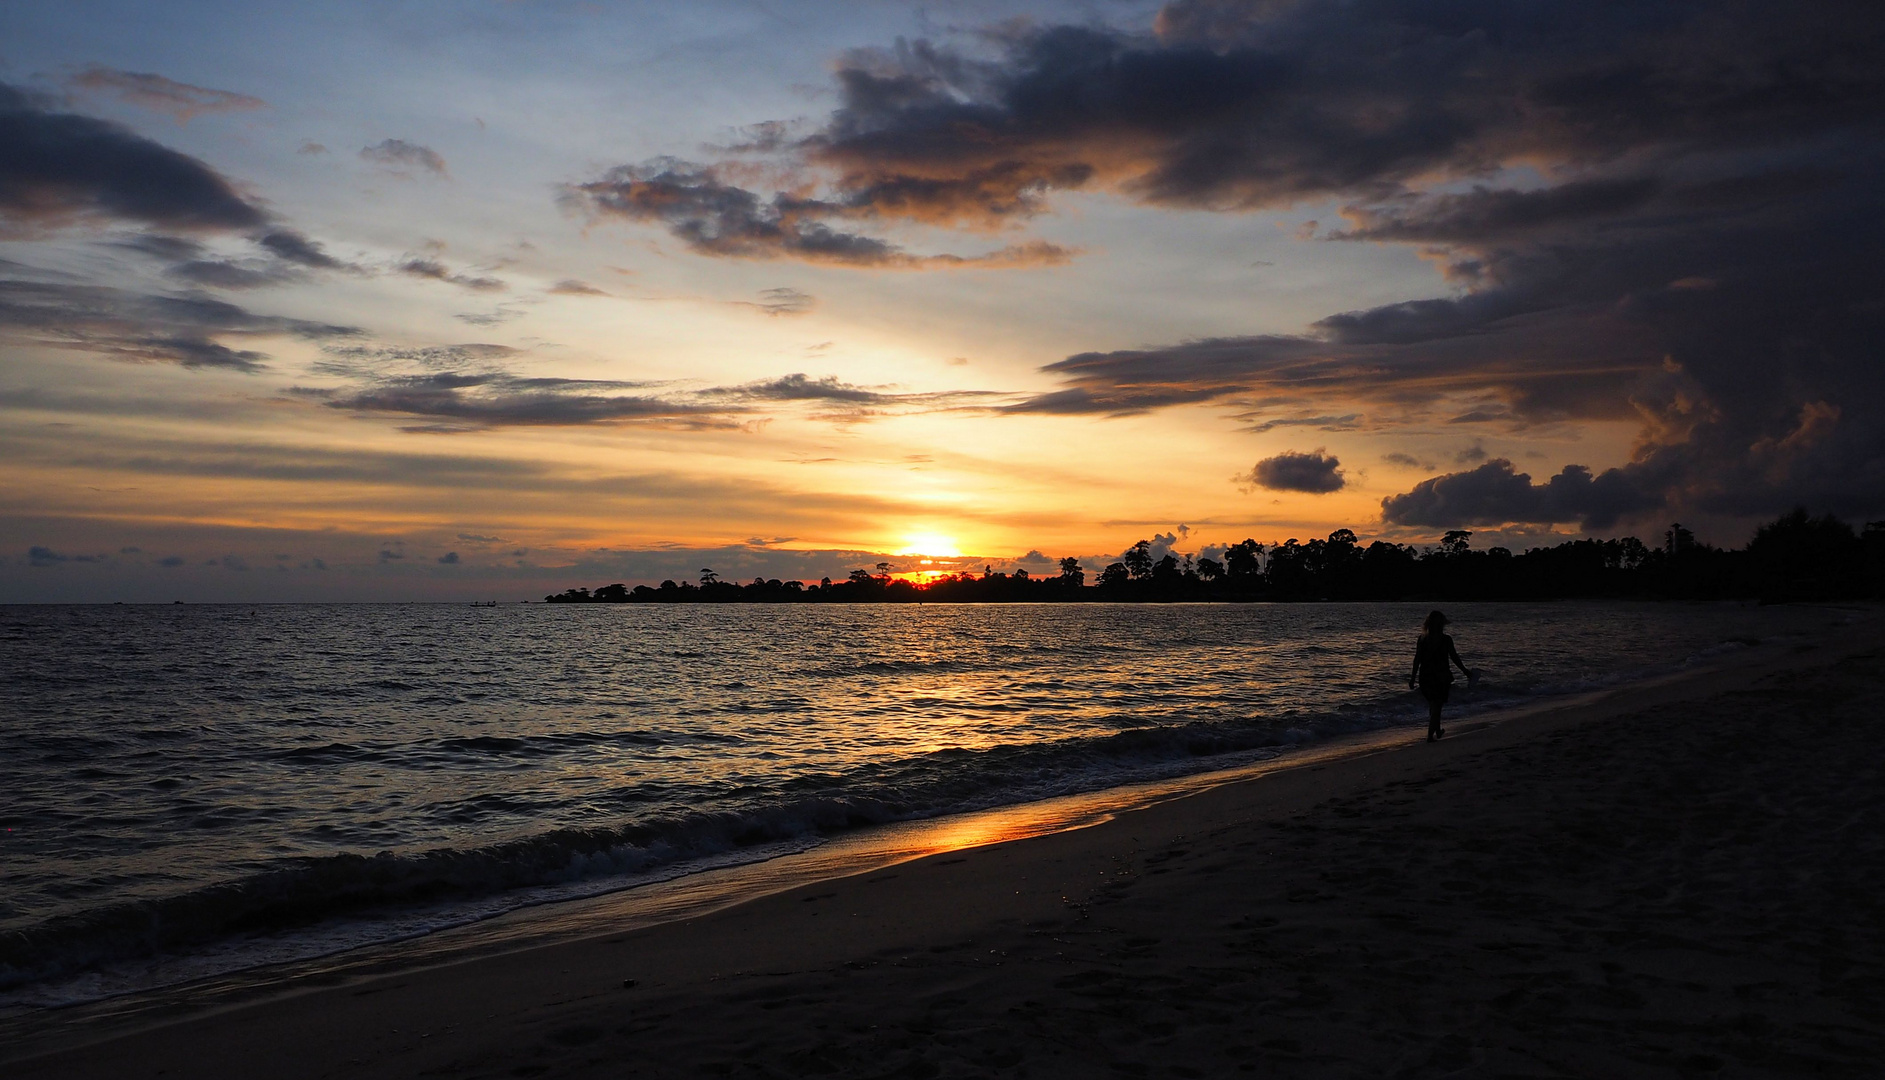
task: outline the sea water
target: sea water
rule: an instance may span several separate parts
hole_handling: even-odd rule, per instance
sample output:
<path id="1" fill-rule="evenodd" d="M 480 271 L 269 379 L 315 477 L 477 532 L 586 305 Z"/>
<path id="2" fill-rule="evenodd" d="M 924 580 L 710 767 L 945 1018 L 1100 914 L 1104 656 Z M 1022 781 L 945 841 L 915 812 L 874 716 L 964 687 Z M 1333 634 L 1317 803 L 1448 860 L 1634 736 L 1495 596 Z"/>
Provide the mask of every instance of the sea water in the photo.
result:
<path id="1" fill-rule="evenodd" d="M 1331 736 L 1425 722 L 1425 707 L 1406 687 L 1422 604 L 1083 605 L 512 605 L 0 606 L 0 1007 L 62 1004 L 429 932 L 530 905 L 617 890 L 710 867 L 802 850 L 850 830 L 1243 765 Z M 1467 715 L 1653 676 L 1766 639 L 1815 633 L 1851 615 L 1838 609 L 1726 604 L 1449 604 L 1457 647 L 1484 678 L 1469 695 L 1459 683 L 1452 715 Z"/>

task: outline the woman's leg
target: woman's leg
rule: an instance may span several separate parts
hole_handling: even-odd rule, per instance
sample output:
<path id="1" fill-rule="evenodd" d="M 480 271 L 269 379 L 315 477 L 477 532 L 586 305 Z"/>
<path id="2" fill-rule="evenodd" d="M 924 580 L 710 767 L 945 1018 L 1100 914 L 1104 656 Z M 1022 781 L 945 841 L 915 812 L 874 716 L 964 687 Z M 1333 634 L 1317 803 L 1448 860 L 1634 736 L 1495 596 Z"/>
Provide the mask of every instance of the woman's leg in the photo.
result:
<path id="1" fill-rule="evenodd" d="M 1429 698 L 1430 720 L 1428 735 L 1429 740 L 1438 738 L 1442 735 L 1441 720 L 1441 714 L 1444 703 L 1444 699 L 1436 695 Z"/>

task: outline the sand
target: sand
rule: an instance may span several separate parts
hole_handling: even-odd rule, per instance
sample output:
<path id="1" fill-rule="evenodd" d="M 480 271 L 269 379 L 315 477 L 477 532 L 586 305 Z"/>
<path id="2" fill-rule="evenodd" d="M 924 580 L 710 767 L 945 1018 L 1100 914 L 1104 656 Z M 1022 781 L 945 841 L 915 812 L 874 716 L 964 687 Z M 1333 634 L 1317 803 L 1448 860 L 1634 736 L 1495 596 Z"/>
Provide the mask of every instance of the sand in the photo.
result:
<path id="1" fill-rule="evenodd" d="M 1885 1060 L 1885 662 L 1870 624 L 1818 649 L 1739 657 L 1717 670 L 1453 733 L 1436 745 L 1405 738 L 1384 750 L 1226 785 L 1077 831 L 957 851 L 788 891 L 685 921 L 287 992 L 130 1032 L 63 1030 L 4 1066 L 7 1077 L 981 1076 L 1879 1076 Z"/>

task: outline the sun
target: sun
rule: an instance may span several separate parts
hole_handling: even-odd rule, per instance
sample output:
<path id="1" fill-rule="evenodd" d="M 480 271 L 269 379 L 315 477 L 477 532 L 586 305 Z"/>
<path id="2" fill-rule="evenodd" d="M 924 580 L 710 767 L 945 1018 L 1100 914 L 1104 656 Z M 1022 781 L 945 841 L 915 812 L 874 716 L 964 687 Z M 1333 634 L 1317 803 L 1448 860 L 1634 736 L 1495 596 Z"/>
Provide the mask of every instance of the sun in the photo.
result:
<path id="1" fill-rule="evenodd" d="M 918 533 L 905 536 L 905 545 L 892 553 L 902 556 L 960 557 L 961 553 L 952 537 L 932 533 Z"/>

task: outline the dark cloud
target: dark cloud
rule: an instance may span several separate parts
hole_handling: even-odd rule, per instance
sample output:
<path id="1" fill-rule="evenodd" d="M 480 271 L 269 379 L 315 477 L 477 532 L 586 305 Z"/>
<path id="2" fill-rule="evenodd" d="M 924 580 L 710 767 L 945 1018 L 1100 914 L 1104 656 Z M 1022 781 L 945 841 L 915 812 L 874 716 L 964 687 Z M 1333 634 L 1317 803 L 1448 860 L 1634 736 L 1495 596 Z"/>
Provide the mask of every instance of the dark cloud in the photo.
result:
<path id="1" fill-rule="evenodd" d="M 1610 469 L 1595 477 L 1585 466 L 1569 465 L 1542 485 L 1534 485 L 1529 474 L 1517 473 L 1509 459 L 1494 459 L 1468 472 L 1452 473 L 1423 481 L 1408 493 L 1383 499 L 1382 519 L 1389 524 L 1443 529 L 1467 525 L 1545 524 L 1580 521 L 1586 531 L 1610 529 L 1622 518 L 1660 504 L 1654 493 L 1645 492 L 1628 469 Z"/>
<path id="2" fill-rule="evenodd" d="M 319 243 L 292 229 L 278 228 L 256 237 L 257 243 L 278 258 L 286 262 L 315 269 L 338 270 L 356 270 L 358 268 L 329 256 Z"/>
<path id="3" fill-rule="evenodd" d="M 401 175 L 409 175 L 408 170 L 422 170 L 441 177 L 450 176 L 444 159 L 432 149 L 400 139 L 386 139 L 381 142 L 365 147 L 359 151 L 359 156 L 365 161 L 391 170 Z"/>
<path id="4" fill-rule="evenodd" d="M 1343 431 L 1356 427 L 1362 418 L 1360 413 L 1347 413 L 1339 415 L 1301 415 L 1277 417 L 1273 416 L 1251 424 L 1247 429 L 1252 433 L 1261 434 L 1283 427 L 1311 427 L 1326 431 Z"/>
<path id="5" fill-rule="evenodd" d="M 754 306 L 769 316 L 787 316 L 805 314 L 813 310 L 816 305 L 816 298 L 799 290 L 787 287 L 777 287 L 762 290 L 760 294 L 761 298 Z"/>
<path id="6" fill-rule="evenodd" d="M 806 402 L 818 408 L 812 418 L 841 423 L 855 423 L 886 414 L 977 406 L 982 401 L 996 394 L 980 391 L 901 392 L 889 387 L 867 387 L 843 382 L 834 376 L 812 379 L 801 373 L 792 373 L 780 378 L 728 387 L 710 388 L 697 392 L 701 400 L 731 400 L 753 405 L 771 402 Z"/>
<path id="7" fill-rule="evenodd" d="M 118 125 L 91 117 L 51 111 L 15 88 L 0 83 L 0 165 L 0 218 L 13 228 L 31 230 L 52 227 L 77 219 L 122 220 L 178 230 L 251 229 L 265 224 L 266 214 L 238 193 L 228 181 L 201 161 L 163 146 Z"/>
<path id="8" fill-rule="evenodd" d="M 1349 212 L 1357 227 L 1330 235 L 1330 239 L 1420 242 L 1472 242 L 1513 239 L 1524 234 L 1604 219 L 1639 209 L 1658 193 L 1662 185 L 1654 178 L 1632 178 L 1573 181 L 1550 188 L 1531 190 L 1496 190 L 1480 186 L 1465 194 L 1443 194 L 1374 206 L 1357 206 Z"/>
<path id="9" fill-rule="evenodd" d="M 457 552 L 452 551 L 438 557 L 437 562 L 444 565 L 454 565 L 460 563 L 460 557 Z"/>
<path id="10" fill-rule="evenodd" d="M 159 260 L 174 262 L 186 261 L 207 257 L 208 247 L 197 239 L 154 233 L 141 233 L 115 241 L 116 246 L 143 254 Z"/>
<path id="11" fill-rule="evenodd" d="M 585 282 L 575 279 L 563 279 L 551 287 L 548 291 L 553 294 L 560 295 L 605 297 L 610 294 Z"/>
<path id="12" fill-rule="evenodd" d="M 791 258 L 817 263 L 882 268 L 1002 267 L 1051 265 L 1066 261 L 1072 252 L 1040 240 L 1007 246 L 982 255 L 914 254 L 888 241 L 830 224 L 874 216 L 875 209 L 865 204 L 817 199 L 780 191 L 769 197 L 722 180 L 715 168 L 664 157 L 641 165 L 616 167 L 594 181 L 573 186 L 565 193 L 565 205 L 590 215 L 663 225 L 692 250 L 703 255 L 762 259 Z"/>
<path id="13" fill-rule="evenodd" d="M 1851 516 L 1885 513 L 1885 370 L 1875 360 L 1885 324 L 1876 260 L 1885 229 L 1885 13 L 1873 5 L 1835 1 L 1804 11 L 1757 4 L 1445 4 L 1368 0 L 1338 5 L 1201 0 L 1168 5 L 1150 37 L 1086 27 L 1034 27 L 1007 35 L 1002 56 L 977 60 L 923 44 L 852 55 L 839 66 L 841 105 L 822 128 L 795 144 L 804 161 L 840 175 L 829 197 L 840 202 L 901 176 L 964 182 L 1005 161 L 1031 185 L 956 203 L 959 220 L 992 223 L 1037 213 L 1063 187 L 1101 188 L 1147 204 L 1231 212 L 1341 199 L 1347 226 L 1324 239 L 1417 245 L 1445 277 L 1448 295 L 1326 315 L 1298 334 L 1220 338 L 1073 356 L 1046 367 L 1063 385 L 1010 407 L 1013 412 L 1119 415 L 1193 403 L 1217 403 L 1253 427 L 1358 411 L 1356 425 L 1376 430 L 1423 421 L 1507 432 L 1559 421 L 1635 421 L 1642 428 L 1633 460 L 1584 495 L 1574 472 L 1546 499 L 1483 503 L 1596 523 L 1620 513 L 1770 514 L 1803 499 Z M 1445 507 L 1474 505 L 1409 491 L 1406 515 L 1439 525 Z"/>
<path id="14" fill-rule="evenodd" d="M 793 373 L 778 379 L 716 390 L 711 392 L 761 400 L 811 400 L 856 403 L 881 403 L 893 400 L 898 396 L 842 382 L 831 376 L 813 380 L 801 373 Z"/>
<path id="15" fill-rule="evenodd" d="M 192 238 L 150 233 L 113 241 L 115 247 L 132 250 L 170 264 L 163 270 L 166 276 L 194 285 L 227 289 L 250 289 L 304 280 L 310 270 L 337 270 L 360 273 L 362 268 L 333 258 L 319 244 L 293 229 L 278 228 L 250 237 L 260 250 L 258 256 L 221 256 L 205 244 Z"/>
<path id="16" fill-rule="evenodd" d="M 262 367 L 267 354 L 253 349 L 233 347 L 222 339 L 241 341 L 274 336 L 293 336 L 316 341 L 357 335 L 356 328 L 259 314 L 240 306 L 201 295 L 151 295 L 95 286 L 0 279 L 0 340 L 15 345 L 77 350 L 123 361 L 175 363 L 185 367 L 220 367 L 252 372 Z"/>
<path id="17" fill-rule="evenodd" d="M 28 560 L 31 565 L 37 567 L 51 566 L 67 562 L 92 563 L 105 561 L 102 556 L 86 555 L 67 555 L 58 553 L 44 546 L 34 545 L 28 549 Z"/>
<path id="18" fill-rule="evenodd" d="M 921 220 L 999 220 L 1036 213 L 1052 191 L 1102 186 L 1157 204 L 1218 209 L 1278 205 L 1336 194 L 1380 198 L 1439 174 L 1470 177 L 1521 159 L 1585 166 L 1656 150 L 1738 147 L 1872 119 L 1882 94 L 1876 61 L 1885 38 L 1876 9 L 1856 2 L 1821 4 L 1808 16 L 1743 3 L 1719 9 L 1670 0 L 1578 6 L 1419 3 L 1414 0 L 1367 0 L 1341 5 L 1205 1 L 1168 4 L 1151 37 L 1086 26 L 1038 26 L 1006 35 L 1001 56 L 977 58 L 923 42 L 851 53 L 837 67 L 840 106 L 823 128 L 795 144 L 809 160 L 839 172 L 843 197 Z M 1579 203 L 1628 201 L 1628 190 L 1588 188 L 1535 201 L 1576 213 Z"/>
<path id="19" fill-rule="evenodd" d="M 452 271 L 435 259 L 425 258 L 413 258 L 400 263 L 397 268 L 401 274 L 449 283 L 474 291 L 487 292 L 507 290 L 508 284 L 500 279 L 464 274 Z"/>
<path id="20" fill-rule="evenodd" d="M 265 108 L 266 102 L 251 96 L 178 82 L 152 73 L 134 73 L 93 65 L 72 79 L 74 85 L 87 89 L 113 92 L 122 100 L 171 115 L 183 123 L 202 113 L 230 111 L 244 111 Z"/>
<path id="21" fill-rule="evenodd" d="M 324 347 L 325 357 L 311 366 L 314 373 L 349 379 L 373 379 L 403 366 L 433 372 L 452 372 L 473 369 L 489 372 L 502 372 L 497 362 L 519 355 L 519 349 L 494 343 L 462 343 L 453 345 L 413 347 L 384 345 L 337 344 Z"/>
<path id="22" fill-rule="evenodd" d="M 477 344 L 425 349 L 330 345 L 327 358 L 313 366 L 314 373 L 349 380 L 350 387 L 292 387 L 287 393 L 331 408 L 365 414 L 395 414 L 430 419 L 435 423 L 406 430 L 445 434 L 508 426 L 549 426 L 603 424 L 647 424 L 688 429 L 728 429 L 750 422 L 759 408 L 771 404 L 805 403 L 818 409 L 813 418 L 852 423 L 878 414 L 953 407 L 988 396 L 982 392 L 898 392 L 890 388 L 856 386 L 828 376 L 814 380 L 801 373 L 735 386 L 687 388 L 670 384 L 523 376 L 505 365 L 517 351 L 503 346 Z"/>
<path id="23" fill-rule="evenodd" d="M 738 406 L 671 399 L 657 395 L 616 392 L 647 385 L 594 380 L 524 377 L 508 373 L 445 371 L 427 374 L 382 376 L 363 389 L 325 394 L 324 407 L 361 413 L 387 413 L 444 420 L 449 423 L 414 430 L 444 433 L 507 426 L 552 426 L 634 422 L 698 428 L 737 426 Z"/>
<path id="24" fill-rule="evenodd" d="M 181 262 L 166 269 L 165 275 L 194 285 L 216 288 L 243 290 L 277 285 L 301 279 L 306 274 L 298 268 L 271 261 L 211 259 Z"/>
<path id="25" fill-rule="evenodd" d="M 1289 451 L 1258 461 L 1250 472 L 1241 480 L 1267 489 L 1323 494 L 1341 490 L 1347 482 L 1338 460 L 1319 449 L 1312 452 Z"/>

